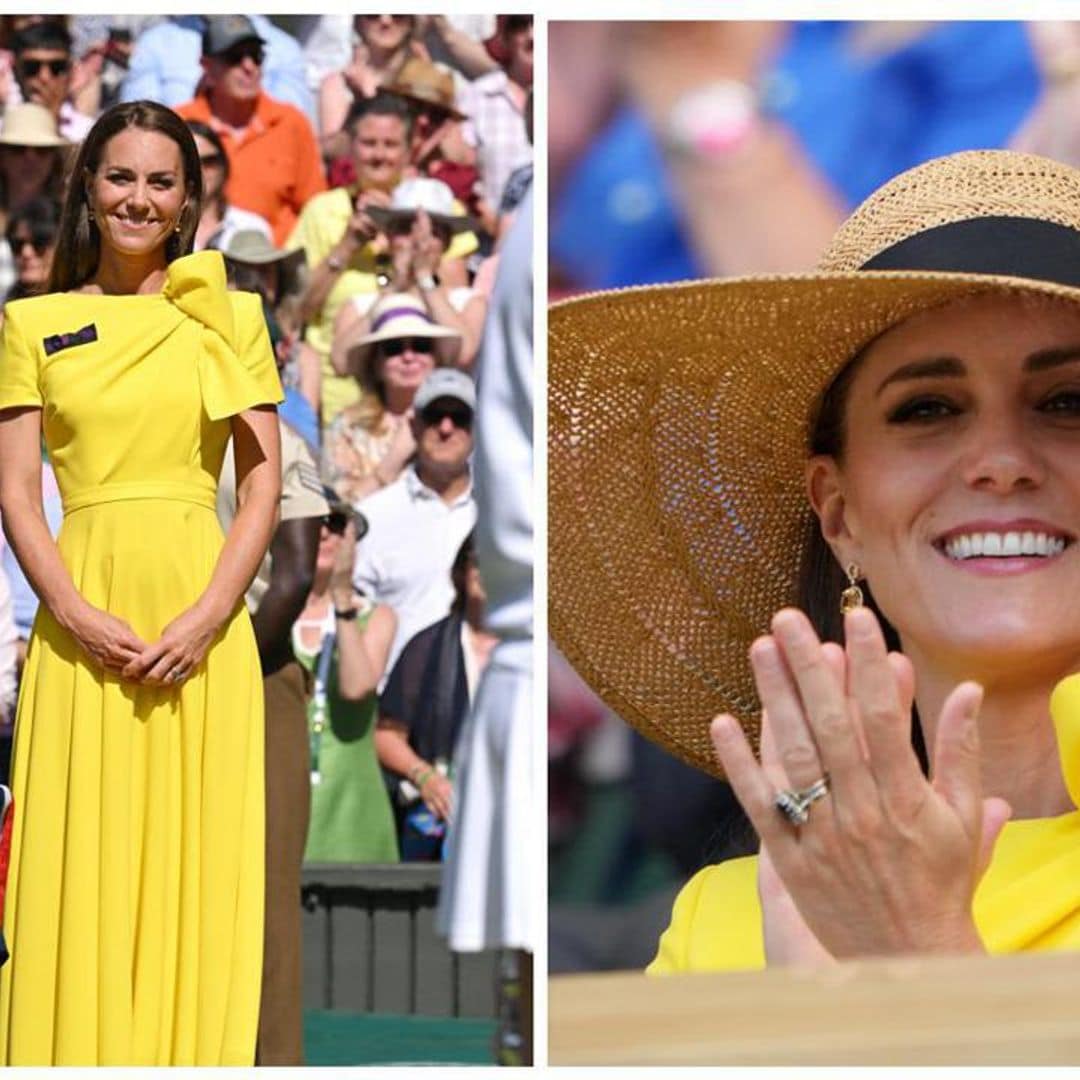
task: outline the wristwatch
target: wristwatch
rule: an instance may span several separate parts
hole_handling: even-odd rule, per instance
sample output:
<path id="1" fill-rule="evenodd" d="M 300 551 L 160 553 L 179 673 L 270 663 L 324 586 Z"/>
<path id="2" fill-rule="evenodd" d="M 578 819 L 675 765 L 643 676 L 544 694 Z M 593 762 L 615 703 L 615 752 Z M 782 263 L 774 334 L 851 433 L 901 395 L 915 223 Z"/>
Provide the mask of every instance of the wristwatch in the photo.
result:
<path id="1" fill-rule="evenodd" d="M 713 160 L 724 157 L 744 144 L 760 120 L 758 94 L 749 84 L 731 79 L 720 79 L 694 88 L 678 98 L 670 110 L 661 135 L 666 149 L 675 154 Z"/>
<path id="2" fill-rule="evenodd" d="M 359 608 L 355 606 L 345 609 L 334 608 L 334 613 L 335 619 L 340 619 L 350 621 L 356 619 L 359 613 Z"/>

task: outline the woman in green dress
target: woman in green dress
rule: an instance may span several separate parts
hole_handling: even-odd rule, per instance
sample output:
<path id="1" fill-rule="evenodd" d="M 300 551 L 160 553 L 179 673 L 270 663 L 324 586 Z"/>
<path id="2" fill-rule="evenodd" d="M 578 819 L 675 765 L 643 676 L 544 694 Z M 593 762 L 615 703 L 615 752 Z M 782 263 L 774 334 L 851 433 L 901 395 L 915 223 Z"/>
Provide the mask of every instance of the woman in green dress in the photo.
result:
<path id="1" fill-rule="evenodd" d="M 312 777 L 311 815 L 304 861 L 390 863 L 399 861 L 393 814 L 375 754 L 373 736 L 377 709 L 375 690 L 383 674 L 397 621 L 390 607 L 361 600 L 354 592 L 351 580 L 357 541 L 357 516 L 328 491 L 331 512 L 323 522 L 313 587 L 305 607 L 293 630 L 294 652 L 314 677 L 314 690 L 308 707 Z"/>

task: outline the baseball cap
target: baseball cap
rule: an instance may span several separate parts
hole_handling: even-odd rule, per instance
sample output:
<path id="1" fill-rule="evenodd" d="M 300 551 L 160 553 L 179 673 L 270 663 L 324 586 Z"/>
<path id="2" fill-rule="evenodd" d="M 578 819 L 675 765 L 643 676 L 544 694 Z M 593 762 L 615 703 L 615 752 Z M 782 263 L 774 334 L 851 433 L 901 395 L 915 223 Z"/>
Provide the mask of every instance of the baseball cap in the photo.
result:
<path id="1" fill-rule="evenodd" d="M 202 55 L 207 56 L 216 55 L 227 51 L 239 42 L 251 40 L 256 40 L 265 45 L 265 40 L 260 37 L 252 21 L 245 15 L 227 15 L 225 16 L 207 16 L 202 41 Z"/>
<path id="2" fill-rule="evenodd" d="M 417 391 L 413 404 L 414 410 L 418 415 L 434 401 L 440 398 L 447 397 L 453 398 L 465 404 L 475 413 L 476 399 L 475 384 L 470 376 L 456 368 L 439 368 L 430 373 Z"/>

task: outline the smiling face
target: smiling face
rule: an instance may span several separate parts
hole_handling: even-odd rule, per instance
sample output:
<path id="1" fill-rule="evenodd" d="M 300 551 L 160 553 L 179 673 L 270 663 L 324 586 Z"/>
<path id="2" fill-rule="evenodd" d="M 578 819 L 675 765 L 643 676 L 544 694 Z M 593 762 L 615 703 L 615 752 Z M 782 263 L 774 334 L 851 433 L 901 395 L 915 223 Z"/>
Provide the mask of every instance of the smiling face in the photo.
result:
<path id="1" fill-rule="evenodd" d="M 830 457 L 813 458 L 808 467 L 808 487 L 825 536 L 842 565 L 859 564 L 881 609 L 900 634 L 905 651 L 976 673 L 1003 662 L 1068 669 L 1080 652 L 1080 622 L 1074 612 L 1080 584 L 1080 308 L 1040 299 L 983 295 L 918 315 L 885 333 L 865 351 L 851 381 L 845 411 L 845 445 L 841 464 Z"/>
<path id="2" fill-rule="evenodd" d="M 369 114 L 360 118 L 355 125 L 353 137 L 353 154 L 358 183 L 362 189 L 379 189 L 389 192 L 397 185 L 406 162 L 408 143 L 406 126 L 400 117 L 392 115 Z"/>
<path id="3" fill-rule="evenodd" d="M 144 256 L 164 247 L 178 220 L 187 199 L 180 148 L 172 139 L 160 132 L 127 127 L 105 143 L 98 168 L 87 180 L 87 193 L 103 246 L 125 256 Z"/>
<path id="4" fill-rule="evenodd" d="M 435 366 L 433 341 L 429 338 L 415 337 L 405 337 L 376 343 L 378 362 L 377 376 L 388 393 L 399 391 L 410 391 L 414 394 Z"/>

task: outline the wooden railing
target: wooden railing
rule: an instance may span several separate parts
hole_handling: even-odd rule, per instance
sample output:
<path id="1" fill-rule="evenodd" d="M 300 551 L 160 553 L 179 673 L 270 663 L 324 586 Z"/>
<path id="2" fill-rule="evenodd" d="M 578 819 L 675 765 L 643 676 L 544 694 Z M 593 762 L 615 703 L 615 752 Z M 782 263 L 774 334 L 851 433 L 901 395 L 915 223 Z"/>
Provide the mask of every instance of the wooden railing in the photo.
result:
<path id="1" fill-rule="evenodd" d="M 639 974 L 564 976 L 551 979 L 549 995 L 549 1060 L 552 1065 L 1066 1065 L 1080 1064 L 1080 953 L 1045 953 L 995 957 L 944 957 L 850 962 L 815 971 L 784 969 L 745 973 L 650 977 Z"/>
<path id="2" fill-rule="evenodd" d="M 496 954 L 492 953 L 454 954 L 435 933 L 434 922 L 442 865 L 425 863 L 396 865 L 310 864 L 304 867 L 302 881 L 305 1008 L 454 1017 L 493 1017 L 495 1007 Z"/>

